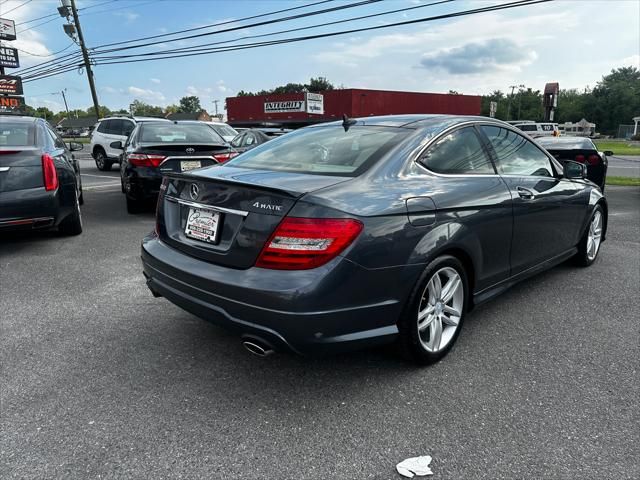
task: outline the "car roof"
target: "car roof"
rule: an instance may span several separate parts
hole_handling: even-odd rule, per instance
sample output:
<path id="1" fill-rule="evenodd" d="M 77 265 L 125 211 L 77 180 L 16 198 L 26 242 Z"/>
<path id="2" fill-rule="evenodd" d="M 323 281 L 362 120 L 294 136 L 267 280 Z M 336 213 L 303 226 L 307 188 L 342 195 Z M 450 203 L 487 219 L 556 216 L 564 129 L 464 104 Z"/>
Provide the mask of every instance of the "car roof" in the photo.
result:
<path id="1" fill-rule="evenodd" d="M 505 127 L 512 127 L 503 121 L 488 117 L 468 115 L 426 114 L 412 114 L 410 115 L 398 115 L 376 116 L 357 118 L 353 118 L 357 125 L 372 126 L 383 126 L 418 129 L 435 127 L 442 130 L 460 123 L 473 122 L 482 122 L 491 123 Z M 343 121 L 336 121 L 323 124 L 319 124 L 313 125 L 307 128 L 317 128 L 328 125 L 342 125 Z"/>
<path id="2" fill-rule="evenodd" d="M 36 117 L 23 115 L 5 114 L 0 115 L 0 120 L 16 121 L 20 122 L 31 123 L 36 123 L 40 120 L 42 122 L 46 120 Z"/>

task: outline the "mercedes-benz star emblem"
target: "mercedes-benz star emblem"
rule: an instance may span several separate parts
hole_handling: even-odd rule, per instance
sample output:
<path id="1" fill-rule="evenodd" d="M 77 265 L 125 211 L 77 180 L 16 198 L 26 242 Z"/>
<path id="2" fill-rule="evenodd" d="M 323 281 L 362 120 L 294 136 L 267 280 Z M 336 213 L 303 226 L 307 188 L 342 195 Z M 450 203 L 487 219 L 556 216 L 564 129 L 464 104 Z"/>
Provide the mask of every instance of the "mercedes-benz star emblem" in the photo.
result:
<path id="1" fill-rule="evenodd" d="M 195 153 L 195 149 L 191 147 L 190 147 L 186 149 L 186 153 L 188 154 L 192 154 Z"/>
<path id="2" fill-rule="evenodd" d="M 199 192 L 199 188 L 197 184 L 196 185 L 195 183 L 190 185 L 190 195 L 193 200 L 196 200 L 198 197 Z"/>

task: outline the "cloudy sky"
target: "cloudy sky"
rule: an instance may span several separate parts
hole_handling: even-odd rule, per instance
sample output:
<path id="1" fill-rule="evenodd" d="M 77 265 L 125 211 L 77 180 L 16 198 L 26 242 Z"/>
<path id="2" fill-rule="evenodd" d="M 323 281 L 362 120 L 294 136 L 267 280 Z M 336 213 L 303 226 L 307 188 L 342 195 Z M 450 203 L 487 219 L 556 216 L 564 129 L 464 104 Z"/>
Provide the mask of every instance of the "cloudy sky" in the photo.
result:
<path id="1" fill-rule="evenodd" d="M 629 64 L 640 68 L 640 0 L 558 0 L 526 7 L 394 27 L 282 45 L 151 62 L 96 66 L 95 72 L 100 102 L 113 109 L 127 106 L 135 99 L 162 106 L 176 102 L 184 95 L 199 95 L 203 106 L 213 112 L 213 100 L 222 100 L 240 90 L 259 90 L 290 82 L 305 82 L 312 76 L 325 76 L 334 84 L 350 87 L 437 92 L 453 90 L 469 94 L 481 94 L 519 84 L 541 90 L 547 82 L 558 81 L 561 88 L 582 88 L 593 85 L 613 68 Z M 339 0 L 266 18 L 239 22 L 242 18 L 319 1 L 257 0 L 77 0 L 87 45 L 91 47 L 228 21 L 224 28 L 241 27 L 234 31 L 185 40 L 162 36 L 143 51 L 156 52 L 171 48 L 190 48 L 203 43 L 233 41 L 243 43 L 384 25 L 504 3 L 509 0 L 459 0 L 432 6 L 433 0 L 387 0 L 341 11 L 264 26 L 246 26 L 254 22 L 352 3 L 357 0 Z M 77 49 L 62 31 L 63 18 L 52 16 L 59 0 L 0 0 L 0 16 L 16 20 L 19 40 L 5 43 L 20 49 L 22 68 L 52 59 L 52 54 L 64 55 Z M 59 91 L 66 88 L 71 108 L 87 108 L 91 103 L 86 77 L 75 71 L 25 84 L 27 103 L 59 110 L 64 106 Z M 419 7 L 408 11 L 258 39 L 241 38 L 410 7 Z M 224 27 L 213 27 L 194 31 L 205 34 Z M 139 53 L 144 50 L 127 50 L 112 55 Z"/>

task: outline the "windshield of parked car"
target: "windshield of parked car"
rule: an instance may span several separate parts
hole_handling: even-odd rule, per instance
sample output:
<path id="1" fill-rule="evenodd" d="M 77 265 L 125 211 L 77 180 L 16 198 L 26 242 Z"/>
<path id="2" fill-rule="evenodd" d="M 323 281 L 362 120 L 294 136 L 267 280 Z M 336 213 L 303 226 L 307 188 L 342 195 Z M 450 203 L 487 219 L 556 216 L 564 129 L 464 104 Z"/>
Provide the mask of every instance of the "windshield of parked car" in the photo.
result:
<path id="1" fill-rule="evenodd" d="M 225 141 L 213 130 L 205 124 L 185 124 L 163 123 L 145 123 L 140 126 L 141 131 L 139 137 L 139 141 L 145 143 L 153 143 L 157 142 L 166 143 L 212 143 L 219 144 Z"/>
<path id="2" fill-rule="evenodd" d="M 411 130 L 389 127 L 361 126 L 353 126 L 346 131 L 342 126 L 326 126 L 303 129 L 276 138 L 242 154 L 227 164 L 236 167 L 283 171 L 302 172 L 311 174 L 356 176 L 367 169 L 409 134 Z"/>
<path id="3" fill-rule="evenodd" d="M 35 145 L 35 128 L 33 122 L 0 122 L 0 147 L 5 146 L 28 146 Z"/>

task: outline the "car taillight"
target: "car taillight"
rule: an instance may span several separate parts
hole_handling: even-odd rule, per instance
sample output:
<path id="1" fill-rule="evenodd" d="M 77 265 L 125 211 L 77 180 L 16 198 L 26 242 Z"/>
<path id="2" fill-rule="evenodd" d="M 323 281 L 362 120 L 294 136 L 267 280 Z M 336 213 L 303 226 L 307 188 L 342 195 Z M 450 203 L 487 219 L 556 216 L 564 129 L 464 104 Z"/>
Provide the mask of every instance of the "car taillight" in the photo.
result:
<path id="1" fill-rule="evenodd" d="M 42 164 L 43 176 L 44 182 L 44 186 L 46 191 L 50 191 L 54 190 L 58 188 L 58 178 L 57 171 L 55 165 L 54 160 L 51 156 L 47 154 L 43 154 L 41 158 Z"/>
<path id="2" fill-rule="evenodd" d="M 590 165 L 595 165 L 599 164 L 601 160 L 599 156 L 595 154 L 591 154 L 587 159 L 587 163 Z"/>
<path id="3" fill-rule="evenodd" d="M 328 262 L 349 246 L 362 230 L 363 226 L 358 220 L 350 219 L 333 219 L 285 217 L 267 242 L 256 262 L 256 267 L 284 270 L 299 270 L 316 268 Z"/>
<path id="4" fill-rule="evenodd" d="M 130 163 L 135 166 L 144 167 L 157 167 L 165 160 L 166 156 L 159 155 L 137 154 L 129 154 L 127 158 Z"/>
<path id="5" fill-rule="evenodd" d="M 583 163 L 585 162 L 585 156 L 583 155 L 576 155 L 575 160 L 576 162 Z"/>
<path id="6" fill-rule="evenodd" d="M 227 161 L 228 161 L 238 155 L 238 153 L 236 152 L 227 152 L 229 153 L 214 154 L 213 157 L 218 163 L 223 163 Z"/>

